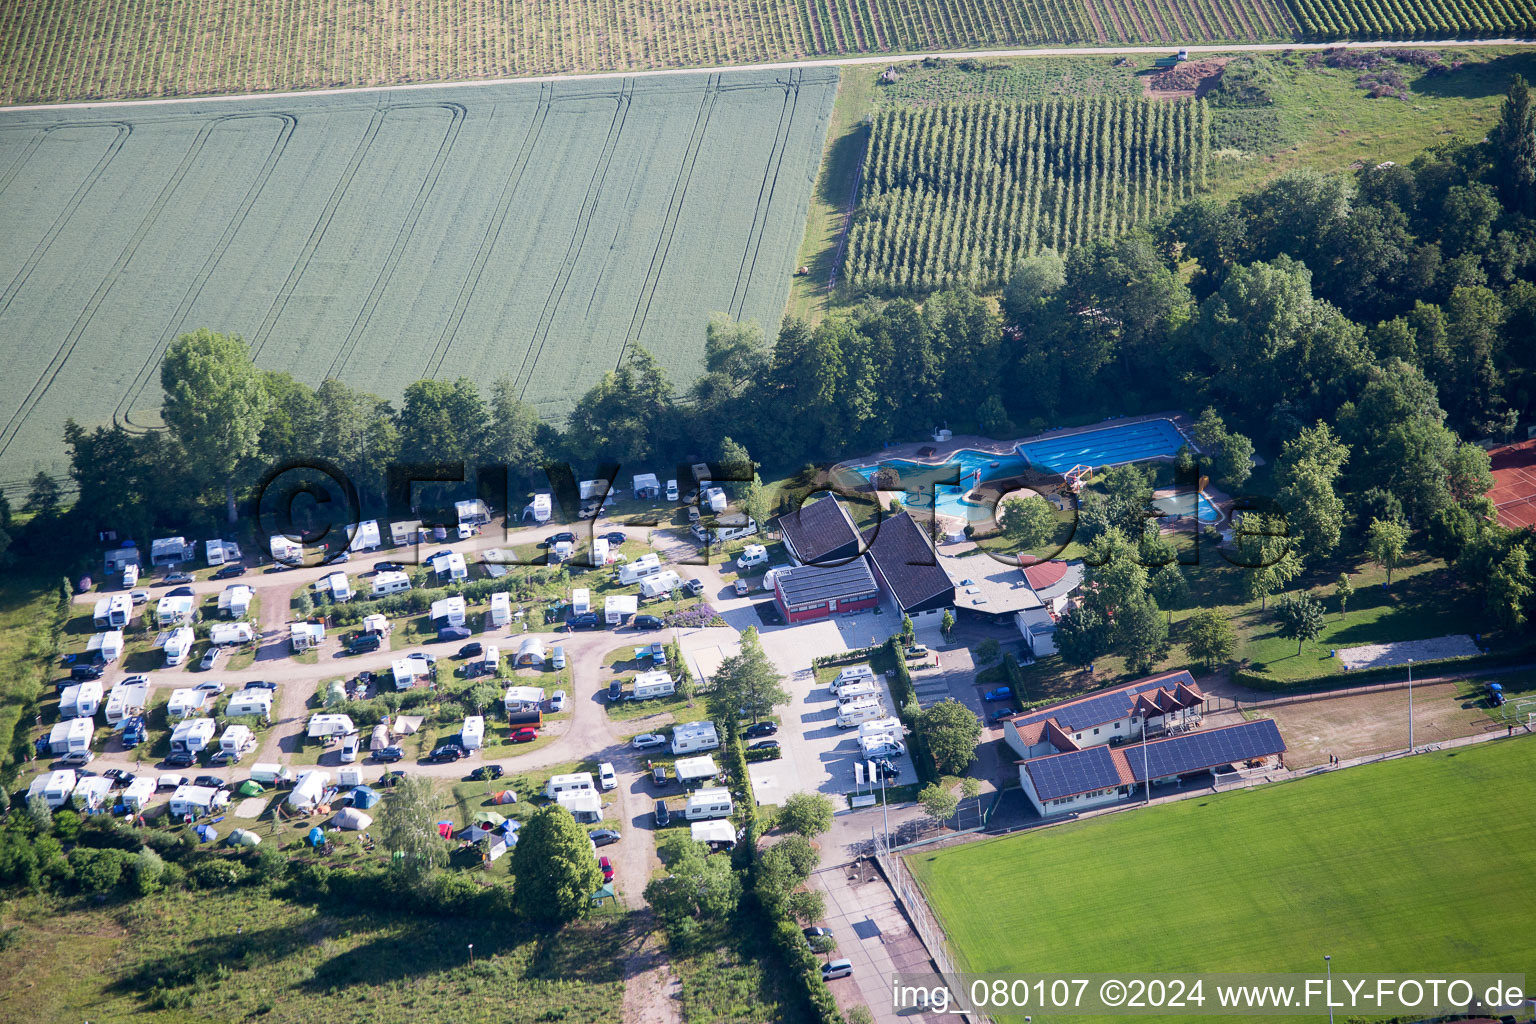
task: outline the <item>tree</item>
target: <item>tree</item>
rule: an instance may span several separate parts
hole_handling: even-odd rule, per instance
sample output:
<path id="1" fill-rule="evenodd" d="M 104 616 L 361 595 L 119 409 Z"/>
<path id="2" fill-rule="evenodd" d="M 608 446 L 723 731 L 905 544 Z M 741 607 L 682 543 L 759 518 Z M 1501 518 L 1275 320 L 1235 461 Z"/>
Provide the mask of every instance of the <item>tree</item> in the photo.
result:
<path id="1" fill-rule="evenodd" d="M 1052 508 L 1045 498 L 1038 495 L 1032 495 L 1026 498 L 1006 499 L 999 508 L 999 519 L 1002 535 L 1012 544 L 1024 551 L 1034 550 L 1043 546 L 1055 536 L 1056 522 Z"/>
<path id="2" fill-rule="evenodd" d="M 1325 625 L 1322 604 L 1304 593 L 1299 595 L 1286 595 L 1277 609 L 1280 624 L 1279 635 L 1298 640 L 1298 657 L 1302 653 L 1303 643 L 1315 641 L 1322 633 Z"/>
<path id="3" fill-rule="evenodd" d="M 1533 102 L 1531 89 L 1523 77 L 1517 74 L 1512 77 L 1501 111 L 1499 124 L 1488 134 L 1487 151 L 1494 161 L 1494 176 L 1504 203 L 1509 209 L 1528 215 L 1536 215 L 1536 106 Z"/>
<path id="4" fill-rule="evenodd" d="M 981 822 L 981 812 L 980 797 L 982 789 L 980 781 L 974 777 L 966 776 L 961 781 L 961 799 L 976 801 L 976 808 L 979 825 Z"/>
<path id="5" fill-rule="evenodd" d="M 1055 641 L 1058 653 L 1068 664 L 1085 667 L 1107 652 L 1109 647 L 1109 636 L 1108 623 L 1096 609 L 1080 606 L 1071 609 L 1058 619 Z"/>
<path id="6" fill-rule="evenodd" d="M 485 430 L 480 454 L 491 463 L 506 466 L 511 471 L 529 478 L 545 459 L 543 435 L 547 429 L 533 406 L 520 398 L 515 382 L 508 378 L 500 378 L 492 386 Z"/>
<path id="7" fill-rule="evenodd" d="M 53 810 L 40 793 L 34 793 L 27 798 L 27 811 L 36 830 L 40 833 L 46 834 L 52 831 L 53 819 Z"/>
<path id="8" fill-rule="evenodd" d="M 1337 546 L 1343 530 L 1344 504 L 1335 491 L 1335 483 L 1349 455 L 1349 448 L 1342 444 L 1327 424 L 1319 421 L 1314 427 L 1305 429 L 1282 446 L 1276 469 L 1276 479 L 1279 486 L 1277 500 L 1286 513 L 1293 531 L 1308 550 L 1325 556 Z"/>
<path id="9" fill-rule="evenodd" d="M 1172 610 L 1186 606 L 1190 598 L 1190 589 L 1183 571 L 1176 562 L 1168 562 L 1151 575 L 1150 591 L 1159 606 L 1167 611 L 1167 622 L 1171 626 Z"/>
<path id="10" fill-rule="evenodd" d="M 1525 547 L 1517 542 L 1494 567 L 1488 578 L 1485 596 L 1486 604 L 1500 626 L 1512 630 L 1521 628 L 1527 621 L 1527 610 L 1535 586 L 1529 568 L 1529 557 Z"/>
<path id="11" fill-rule="evenodd" d="M 1283 516 L 1244 514 L 1234 535 L 1235 554 L 1229 560 L 1243 569 L 1243 587 L 1246 600 L 1261 600 L 1261 609 L 1266 609 L 1269 594 L 1282 589 L 1300 574 L 1303 567 L 1293 539 L 1288 533 L 1289 527 Z"/>
<path id="12" fill-rule="evenodd" d="M 143 847 L 131 863 L 131 885 L 135 895 L 142 896 L 149 895 L 161 889 L 165 866 L 164 861 L 157 852 L 148 847 Z"/>
<path id="13" fill-rule="evenodd" d="M 809 837 L 814 837 L 829 831 L 833 823 L 833 804 L 827 796 L 817 793 L 795 793 L 784 799 L 774 823 L 786 831 Z"/>
<path id="14" fill-rule="evenodd" d="M 436 868 L 447 863 L 446 848 L 435 826 L 441 806 L 433 781 L 429 777 L 412 775 L 401 778 L 382 805 L 377 818 L 377 834 L 384 849 L 390 852 L 392 868 L 402 874 L 411 885 L 422 885 Z"/>
<path id="15" fill-rule="evenodd" d="M 1345 617 L 1347 604 L 1353 595 L 1355 589 L 1348 573 L 1341 573 L 1335 587 L 1335 594 L 1338 599 L 1339 607 L 1339 614 L 1341 619 Z"/>
<path id="16" fill-rule="evenodd" d="M 41 518 L 51 517 L 59 512 L 62 502 L 62 493 L 59 483 L 46 473 L 40 469 L 32 478 L 28 493 L 22 505 L 22 512 Z"/>
<path id="17" fill-rule="evenodd" d="M 921 790 L 918 796 L 918 803 L 936 826 L 942 827 L 958 810 L 959 798 L 950 787 L 937 783 L 930 783 Z"/>
<path id="18" fill-rule="evenodd" d="M 253 364 L 248 346 L 240 337 L 201 330 L 179 336 L 169 345 L 161 366 L 161 382 L 164 393 L 162 417 L 186 454 L 192 470 L 205 483 L 223 482 L 229 523 L 236 521 L 235 480 L 243 462 L 257 457 L 270 396 L 261 371 Z"/>
<path id="19" fill-rule="evenodd" d="M 741 896 L 741 879 L 732 869 L 728 858 L 709 856 L 704 844 L 683 840 L 674 846 L 665 875 L 654 878 L 645 886 L 644 895 L 675 943 L 691 934 L 685 923 L 701 920 L 725 920 L 735 912 Z M 588 851 L 586 860 L 596 866 Z"/>
<path id="20" fill-rule="evenodd" d="M 825 900 L 820 891 L 812 889 L 802 889 L 791 893 L 784 899 L 784 907 L 789 916 L 806 926 L 825 917 Z"/>
<path id="21" fill-rule="evenodd" d="M 772 917 L 789 913 L 788 901 L 794 890 L 807 879 L 816 866 L 817 855 L 806 838 L 792 834 L 765 850 L 760 857 L 755 874 L 754 890 L 759 901 Z"/>
<path id="22" fill-rule="evenodd" d="M 503 690 L 495 683 L 481 681 L 472 686 L 465 695 L 466 701 L 479 713 L 483 714 L 487 709 L 491 708 L 502 698 Z"/>
<path id="23" fill-rule="evenodd" d="M 1405 526 L 1395 521 L 1373 520 L 1368 530 L 1366 544 L 1367 553 L 1374 563 L 1386 570 L 1388 586 L 1390 584 L 1393 571 L 1401 565 L 1405 554 L 1407 542 L 1407 530 Z"/>
<path id="24" fill-rule="evenodd" d="M 1047 298 L 1059 291 L 1066 283 L 1065 262 L 1054 249 L 1045 249 L 1034 255 L 1019 261 L 1004 288 L 1002 298 L 1003 309 L 1010 323 L 1017 324 L 1024 321 L 1039 310 Z"/>
<path id="25" fill-rule="evenodd" d="M 781 675 L 764 653 L 756 627 L 748 627 L 740 637 L 740 653 L 725 659 L 713 677 L 707 699 L 707 706 L 711 717 L 721 723 L 733 722 L 742 717 L 750 718 L 754 724 L 771 715 L 773 708 L 790 700 L 789 694 L 783 688 Z"/>
<path id="26" fill-rule="evenodd" d="M 1228 618 L 1213 609 L 1202 609 L 1191 616 L 1184 624 L 1185 647 L 1190 657 L 1203 664 L 1208 671 L 1214 668 L 1216 664 L 1231 657 L 1236 648 L 1236 634 Z"/>
<path id="27" fill-rule="evenodd" d="M 975 746 L 982 732 L 982 721 L 972 710 L 950 697 L 920 712 L 916 726 L 940 773 L 961 776 L 976 758 Z"/>
<path id="28" fill-rule="evenodd" d="M 945 608 L 941 621 L 941 632 L 947 641 L 950 639 L 956 625 L 956 621 L 951 609 Z"/>
<path id="29" fill-rule="evenodd" d="M 116 849 L 95 849 L 83 846 L 77 846 L 69 852 L 69 862 L 74 871 L 75 881 L 82 891 L 90 893 L 105 893 L 116 887 L 122 878 L 124 867 L 124 853 Z"/>
<path id="30" fill-rule="evenodd" d="M 489 422 L 486 406 L 474 381 L 468 377 L 452 381 L 425 379 L 416 381 L 406 387 L 399 419 L 402 457 L 420 460 L 469 459 L 480 453 L 485 444 Z"/>
<path id="31" fill-rule="evenodd" d="M 602 873 L 591 851 L 591 840 L 565 807 L 555 804 L 546 807 L 526 820 L 513 850 L 514 902 L 524 919 L 547 925 L 560 925 L 587 915 L 591 906 L 591 896 L 602 884 Z"/>

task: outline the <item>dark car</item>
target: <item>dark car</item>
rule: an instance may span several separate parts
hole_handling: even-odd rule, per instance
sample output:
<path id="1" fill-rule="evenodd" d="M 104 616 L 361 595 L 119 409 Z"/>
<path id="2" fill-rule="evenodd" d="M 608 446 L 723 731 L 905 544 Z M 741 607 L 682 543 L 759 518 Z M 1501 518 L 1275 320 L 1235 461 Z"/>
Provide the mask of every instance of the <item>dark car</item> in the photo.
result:
<path id="1" fill-rule="evenodd" d="M 993 722 L 998 722 L 1017 714 L 1017 711 L 1011 707 L 997 708 L 990 712 L 989 719 Z"/>
<path id="2" fill-rule="evenodd" d="M 206 763 L 207 767 L 226 767 L 238 764 L 241 755 L 234 751 L 220 750 L 208 758 Z"/>
<path id="3" fill-rule="evenodd" d="M 652 768 L 653 783 L 659 786 L 668 784 L 669 780 L 667 765 L 663 764 L 655 764 Z"/>
<path id="4" fill-rule="evenodd" d="M 563 542 L 574 544 L 576 539 L 575 534 L 570 532 L 562 532 L 549 536 L 545 541 L 545 546 L 551 548 L 557 544 Z"/>
<path id="5" fill-rule="evenodd" d="M 121 786 L 126 786 L 130 784 L 135 780 L 136 776 L 132 773 L 124 769 L 114 768 L 103 770 L 102 776 L 111 780 Z"/>
<path id="6" fill-rule="evenodd" d="M 174 572 L 165 576 L 160 582 L 164 585 L 188 584 L 194 582 L 194 577 L 189 574 L 181 572 Z"/>
<path id="7" fill-rule="evenodd" d="M 245 570 L 243 565 L 231 563 L 223 566 L 211 575 L 211 579 L 216 580 L 223 580 L 238 577 L 244 574 Z"/>
<path id="8" fill-rule="evenodd" d="M 468 628 L 461 626 L 448 626 L 438 629 L 438 641 L 443 642 L 451 642 L 467 640 L 471 634 Z"/>
<path id="9" fill-rule="evenodd" d="M 103 666 L 88 664 L 86 665 L 76 665 L 72 667 L 70 677 L 72 681 L 80 682 L 100 679 L 103 674 Z"/>
<path id="10" fill-rule="evenodd" d="M 589 837 L 596 846 L 601 847 L 619 842 L 621 837 L 619 832 L 609 829 L 598 829 L 589 833 Z"/>
<path id="11" fill-rule="evenodd" d="M 224 784 L 223 780 L 217 777 L 206 775 L 199 775 L 194 778 L 193 783 L 195 786 L 216 789 L 223 788 Z"/>
<path id="12" fill-rule="evenodd" d="M 376 572 L 400 572 L 405 571 L 405 566 L 401 563 L 382 561 L 375 563 L 374 567 Z"/>
<path id="13" fill-rule="evenodd" d="M 260 689 L 274 691 L 277 689 L 277 684 L 273 682 L 262 680 L 252 680 L 243 684 L 243 689 Z"/>
<path id="14" fill-rule="evenodd" d="M 179 586 L 168 592 L 167 597 L 195 596 L 193 589 L 188 586 Z"/>
<path id="15" fill-rule="evenodd" d="M 456 655 L 460 660 L 483 655 L 483 644 L 479 642 L 471 642 L 460 647 Z"/>
<path id="16" fill-rule="evenodd" d="M 684 589 L 689 596 L 696 597 L 701 596 L 705 590 L 705 584 L 700 578 L 694 578 L 687 581 L 684 585 Z"/>
<path id="17" fill-rule="evenodd" d="M 402 760 L 404 756 L 404 752 L 402 748 L 398 746 L 389 746 L 377 751 L 373 752 L 372 756 L 375 761 L 383 763 L 393 763 Z"/>
<path id="18" fill-rule="evenodd" d="M 775 739 L 767 739 L 750 744 L 748 749 L 753 750 L 776 750 L 780 749 L 780 743 Z"/>
<path id="19" fill-rule="evenodd" d="M 670 822 L 670 815 L 664 800 L 657 800 L 655 804 L 654 818 L 656 827 L 666 827 Z"/>
<path id="20" fill-rule="evenodd" d="M 659 617 L 647 614 L 643 614 L 634 616 L 632 623 L 635 629 L 645 631 L 652 631 L 664 628 L 664 623 Z"/>
<path id="21" fill-rule="evenodd" d="M 348 643 L 348 648 L 351 653 L 358 654 L 371 652 L 379 650 L 382 645 L 382 638 L 377 634 L 369 633 L 355 635 Z"/>
<path id="22" fill-rule="evenodd" d="M 887 759 L 879 759 L 872 762 L 875 770 L 880 776 L 889 781 L 897 779 L 900 774 L 899 768 Z"/>
<path id="23" fill-rule="evenodd" d="M 179 751 L 168 754 L 162 763 L 165 768 L 189 768 L 196 764 L 196 760 L 193 754 L 183 751 Z"/>
<path id="24" fill-rule="evenodd" d="M 622 680 L 616 679 L 610 682 L 607 694 L 607 698 L 609 702 L 617 702 L 623 699 Z"/>
<path id="25" fill-rule="evenodd" d="M 433 763 L 452 763 L 466 756 L 466 752 L 462 746 L 455 744 L 444 744 L 432 750 L 428 759 Z"/>
<path id="26" fill-rule="evenodd" d="M 772 722 L 758 722 L 747 727 L 743 732 L 743 736 L 748 739 L 772 736 L 776 734 L 777 730 L 777 725 Z"/>
<path id="27" fill-rule="evenodd" d="M 600 627 L 601 621 L 596 613 L 589 612 L 567 618 L 567 628 L 572 630 L 583 629 L 594 629 Z"/>
<path id="28" fill-rule="evenodd" d="M 611 547 L 617 547 L 622 545 L 627 539 L 625 534 L 618 531 L 614 531 L 602 536 L 607 541 Z"/>
<path id="29" fill-rule="evenodd" d="M 504 770 L 501 765 L 491 764 L 480 766 L 470 773 L 469 781 L 489 781 L 499 779 L 503 776 Z"/>

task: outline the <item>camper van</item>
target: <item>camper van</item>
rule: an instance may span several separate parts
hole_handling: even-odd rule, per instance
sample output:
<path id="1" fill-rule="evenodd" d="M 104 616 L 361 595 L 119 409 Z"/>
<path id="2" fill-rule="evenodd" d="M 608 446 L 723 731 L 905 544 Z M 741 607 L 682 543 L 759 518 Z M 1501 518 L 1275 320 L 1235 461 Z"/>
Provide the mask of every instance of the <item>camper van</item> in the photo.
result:
<path id="1" fill-rule="evenodd" d="M 758 544 L 747 544 L 737 560 L 737 566 L 739 570 L 743 570 L 760 565 L 766 564 L 768 560 L 768 554 L 765 546 Z"/>
<path id="2" fill-rule="evenodd" d="M 699 789 L 688 796 L 685 812 L 685 816 L 689 821 L 728 817 L 734 812 L 729 790 L 725 788 Z"/>
<path id="3" fill-rule="evenodd" d="M 860 737 L 885 736 L 893 736 L 899 740 L 905 733 L 900 719 L 895 717 L 886 718 L 869 721 L 860 724 L 858 733 Z"/>
<path id="4" fill-rule="evenodd" d="M 666 481 L 666 488 L 665 495 L 667 502 L 675 504 L 679 499 L 679 492 L 678 481 L 675 479 L 670 479 Z"/>
<path id="5" fill-rule="evenodd" d="M 574 773 L 555 775 L 550 778 L 545 787 L 544 794 L 548 799 L 555 800 L 563 793 L 587 792 L 591 793 L 597 791 L 591 772 Z"/>
<path id="6" fill-rule="evenodd" d="M 253 626 L 248 622 L 236 622 L 216 624 L 210 628 L 209 639 L 214 646 L 227 646 L 253 642 L 255 638 L 255 632 Z"/>
<path id="7" fill-rule="evenodd" d="M 404 571 L 387 571 L 377 573 L 372 582 L 372 596 L 378 597 L 411 590 L 411 582 L 409 577 Z"/>
<path id="8" fill-rule="evenodd" d="M 656 553 L 650 552 L 620 566 L 618 572 L 619 582 L 624 585 L 630 585 L 662 571 L 660 559 Z"/>
<path id="9" fill-rule="evenodd" d="M 193 629 L 189 627 L 182 627 L 171 633 L 164 643 L 163 648 L 165 662 L 168 667 L 180 666 L 188 657 L 195 641 L 195 637 Z"/>
<path id="10" fill-rule="evenodd" d="M 881 695 L 880 687 L 874 682 L 866 680 L 847 684 L 839 688 L 837 699 L 840 706 L 844 706 L 871 699 L 879 699 Z"/>
<path id="11" fill-rule="evenodd" d="M 462 725 L 460 735 L 461 745 L 468 751 L 478 750 L 483 744 L 484 730 L 484 716 L 467 716 Z"/>
<path id="12" fill-rule="evenodd" d="M 843 669 L 830 685 L 834 695 L 840 695 L 844 687 L 865 682 L 872 682 L 875 678 L 874 673 L 869 666 L 860 664 Z"/>
<path id="13" fill-rule="evenodd" d="M 294 778 L 293 772 L 288 768 L 276 763 L 259 763 L 252 766 L 250 774 L 251 779 L 261 785 L 277 785 L 291 783 Z"/>
<path id="14" fill-rule="evenodd" d="M 716 486 L 705 489 L 701 497 L 702 502 L 713 512 L 717 514 L 725 511 L 728 505 L 728 501 L 723 488 Z"/>
<path id="15" fill-rule="evenodd" d="M 678 574 L 670 569 L 649 577 L 641 581 L 641 596 L 647 599 L 652 599 L 666 596 L 681 587 L 682 581 Z"/>
<path id="16" fill-rule="evenodd" d="M 840 706 L 836 722 L 837 726 L 843 729 L 852 728 L 866 722 L 887 717 L 887 713 L 882 702 L 878 699 L 867 699 Z"/>
<path id="17" fill-rule="evenodd" d="M 676 691 L 676 684 L 667 672 L 651 671 L 636 675 L 632 700 L 640 701 L 673 695 Z"/>

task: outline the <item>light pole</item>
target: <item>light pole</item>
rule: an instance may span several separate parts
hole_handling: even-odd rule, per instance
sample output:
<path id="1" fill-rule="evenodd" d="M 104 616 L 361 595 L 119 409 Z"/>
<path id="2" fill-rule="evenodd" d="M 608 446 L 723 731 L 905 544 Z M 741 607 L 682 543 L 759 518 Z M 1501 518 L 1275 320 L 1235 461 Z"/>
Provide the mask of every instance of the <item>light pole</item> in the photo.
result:
<path id="1" fill-rule="evenodd" d="M 1415 745 L 1414 738 L 1412 677 L 1412 660 L 1407 662 L 1408 700 L 1409 754 L 1413 753 Z"/>
<path id="2" fill-rule="evenodd" d="M 888 805 L 886 799 L 885 774 L 882 770 L 880 773 L 881 791 L 881 800 L 883 821 L 883 825 L 885 836 L 885 846 L 888 853 L 890 851 L 889 838 Z"/>
<path id="3" fill-rule="evenodd" d="M 469 959 L 471 966 L 473 963 L 473 943 L 469 943 L 468 948 Z"/>
<path id="4" fill-rule="evenodd" d="M 1141 717 L 1143 748 L 1145 795 L 1146 802 L 1150 802 L 1150 780 L 1147 745 L 1148 735 L 1148 723 L 1147 716 L 1144 712 Z"/>
<path id="5" fill-rule="evenodd" d="M 1327 971 L 1328 987 L 1328 993 L 1326 997 L 1329 1005 L 1329 1018 L 1330 1024 L 1333 1024 L 1334 1018 L 1331 1000 L 1331 955 L 1324 954 L 1324 958 Z"/>

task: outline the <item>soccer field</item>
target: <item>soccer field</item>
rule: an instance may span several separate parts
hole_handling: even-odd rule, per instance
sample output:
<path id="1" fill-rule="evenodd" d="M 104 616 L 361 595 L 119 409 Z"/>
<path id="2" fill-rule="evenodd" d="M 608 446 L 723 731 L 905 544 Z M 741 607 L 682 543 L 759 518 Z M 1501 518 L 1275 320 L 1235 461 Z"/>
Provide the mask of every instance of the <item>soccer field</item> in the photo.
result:
<path id="1" fill-rule="evenodd" d="M 61 472 L 63 420 L 154 426 L 159 405 L 158 362 L 176 334 L 199 327 L 241 334 L 252 344 L 258 363 L 314 384 L 334 376 L 392 399 L 421 377 L 513 378 L 547 417 L 557 419 L 634 345 L 646 346 L 682 387 L 701 371 L 706 320 L 716 310 L 778 328 L 837 83 L 836 68 L 409 92 L 0 114 L 0 340 L 11 364 L 0 382 L 0 484 L 14 490 L 39 468 Z"/>
<path id="2" fill-rule="evenodd" d="M 966 972 L 1309 971 L 1321 969 L 1323 953 L 1332 954 L 1334 970 L 1353 973 L 1463 970 L 1529 972 L 1536 967 L 1531 891 L 1536 879 L 1536 741 L 1525 737 L 1363 767 L 1303 780 L 1102 817 L 1047 830 L 908 857 Z"/>

